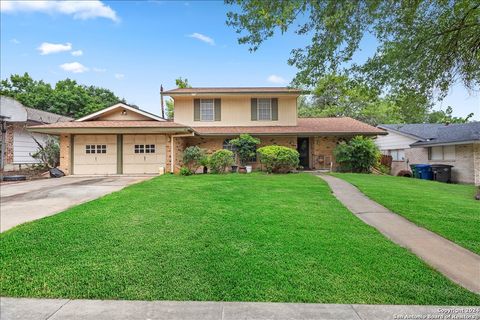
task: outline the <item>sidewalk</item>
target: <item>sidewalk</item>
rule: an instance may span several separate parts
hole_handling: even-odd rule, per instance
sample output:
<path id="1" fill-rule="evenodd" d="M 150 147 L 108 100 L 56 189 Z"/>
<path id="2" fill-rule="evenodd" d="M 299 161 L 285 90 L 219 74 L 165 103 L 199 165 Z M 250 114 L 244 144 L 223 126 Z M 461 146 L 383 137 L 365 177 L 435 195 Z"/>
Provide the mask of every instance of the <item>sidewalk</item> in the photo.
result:
<path id="1" fill-rule="evenodd" d="M 360 320 L 367 319 L 371 320 L 406 319 L 454 319 L 447 316 L 465 316 L 461 319 L 480 319 L 480 313 L 476 307 L 409 306 L 379 305 L 306 304 L 290 303 L 210 302 L 139 301 L 42 299 L 0 298 L 0 320 L 16 319 L 29 320 L 46 320 L 73 319 L 77 320 L 90 319 L 106 320 L 110 319 L 121 320 L 149 319 L 194 320 L 212 319 L 219 320 L 259 319 L 266 320 L 321 320 L 325 319 L 336 320 Z"/>
<path id="2" fill-rule="evenodd" d="M 351 184 L 341 179 L 329 175 L 322 174 L 317 175 L 327 182 L 337 199 L 341 202 L 354 214 L 361 220 L 375 228 L 394 242 L 410 250 L 421 259 L 453 281 L 474 292 L 480 293 L 480 256 L 438 235 L 423 228 L 419 227 L 375 202 L 371 200 Z"/>

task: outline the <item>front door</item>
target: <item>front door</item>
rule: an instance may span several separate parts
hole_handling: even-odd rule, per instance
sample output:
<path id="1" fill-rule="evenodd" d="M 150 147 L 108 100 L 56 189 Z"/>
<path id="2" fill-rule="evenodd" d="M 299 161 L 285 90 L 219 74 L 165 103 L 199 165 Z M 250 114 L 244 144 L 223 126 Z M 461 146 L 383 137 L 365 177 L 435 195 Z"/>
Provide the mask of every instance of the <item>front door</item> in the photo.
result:
<path id="1" fill-rule="evenodd" d="M 309 139 L 308 137 L 304 137 L 302 138 L 298 138 L 297 141 L 297 150 L 299 153 L 299 160 L 300 160 L 299 164 L 305 169 L 309 168 Z"/>

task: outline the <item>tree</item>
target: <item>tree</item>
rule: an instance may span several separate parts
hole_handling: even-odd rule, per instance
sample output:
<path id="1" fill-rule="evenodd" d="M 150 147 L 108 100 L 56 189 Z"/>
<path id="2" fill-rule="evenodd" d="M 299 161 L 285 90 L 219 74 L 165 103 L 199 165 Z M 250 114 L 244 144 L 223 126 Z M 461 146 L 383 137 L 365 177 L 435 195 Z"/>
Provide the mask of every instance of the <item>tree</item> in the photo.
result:
<path id="1" fill-rule="evenodd" d="M 248 134 L 242 134 L 237 138 L 230 140 L 230 144 L 231 144 L 235 147 L 235 151 L 238 155 L 241 165 L 245 166 L 255 157 L 256 153 L 256 148 L 261 142 L 259 139 L 255 138 Z"/>
<path id="2" fill-rule="evenodd" d="M 273 36 L 278 29 L 282 34 L 298 24 L 295 32 L 300 36 L 312 39 L 306 47 L 293 49 L 288 63 L 299 69 L 293 84 L 313 87 L 324 74 L 343 71 L 351 73 L 382 89 L 412 90 L 430 98 L 436 89 L 444 96 L 458 79 L 468 88 L 477 88 L 480 84 L 480 2 L 468 0 L 397 1 L 380 1 L 376 0 L 354 1 L 321 0 L 275 1 L 251 0 L 226 0 L 226 4 L 237 5 L 238 11 L 227 12 L 227 24 L 235 28 L 240 35 L 239 42 L 243 44 L 249 44 L 251 52 L 257 50 L 264 41 Z M 348 63 L 359 49 L 361 40 L 369 33 L 379 43 L 376 52 L 363 64 Z"/>
<path id="3" fill-rule="evenodd" d="M 169 98 L 169 99 L 166 100 L 166 115 L 168 119 L 173 119 L 174 117 L 174 100 Z"/>
<path id="4" fill-rule="evenodd" d="M 299 106 L 299 117 L 351 117 L 364 122 L 374 125 L 389 123 L 417 123 L 428 122 L 432 105 L 424 95 L 411 91 L 405 91 L 401 93 L 393 91 L 386 95 L 382 95 L 378 89 L 370 86 L 364 82 L 350 78 L 345 75 L 329 74 L 321 78 L 312 92 L 312 96 L 307 100 L 302 100 Z"/>
<path id="5" fill-rule="evenodd" d="M 125 102 L 125 100 L 118 97 L 110 90 L 93 86 L 80 85 L 75 80 L 67 79 L 58 81 L 53 88 L 50 84 L 40 81 L 33 80 L 27 72 L 23 75 L 12 75 L 0 83 L 0 94 L 14 98 L 26 106 L 67 116 L 77 118 L 89 114 L 117 103 L 120 101 Z"/>
<path id="6" fill-rule="evenodd" d="M 177 87 L 180 88 L 191 88 L 191 86 L 190 86 L 187 78 L 183 79 L 184 78 L 180 77 L 175 80 L 175 82 Z"/>

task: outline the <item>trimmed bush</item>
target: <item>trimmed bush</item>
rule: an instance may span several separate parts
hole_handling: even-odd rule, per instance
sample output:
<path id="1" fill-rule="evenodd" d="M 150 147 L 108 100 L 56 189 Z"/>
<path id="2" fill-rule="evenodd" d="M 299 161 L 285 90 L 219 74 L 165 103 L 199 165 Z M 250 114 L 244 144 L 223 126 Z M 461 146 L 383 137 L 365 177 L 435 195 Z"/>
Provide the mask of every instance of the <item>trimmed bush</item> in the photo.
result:
<path id="1" fill-rule="evenodd" d="M 193 174 L 191 170 L 189 168 L 185 167 L 181 167 L 180 171 L 179 172 L 180 175 L 185 176 L 189 176 Z"/>
<path id="2" fill-rule="evenodd" d="M 299 154 L 296 150 L 286 147 L 273 145 L 260 148 L 257 150 L 260 156 L 260 160 L 263 165 L 265 165 L 267 172 L 272 173 L 286 173 L 298 167 L 299 161 Z"/>
<path id="3" fill-rule="evenodd" d="M 202 160 L 205 156 L 205 151 L 197 146 L 190 146 L 185 149 L 183 153 L 183 162 L 186 167 L 193 173 L 201 166 L 201 162 Z"/>
<path id="4" fill-rule="evenodd" d="M 233 152 L 229 150 L 223 149 L 215 152 L 210 156 L 210 160 L 209 162 L 211 171 L 214 173 L 221 173 L 219 174 L 225 173 L 227 167 L 231 166 L 234 162 L 233 156 L 234 156 Z"/>
<path id="5" fill-rule="evenodd" d="M 255 138 L 248 134 L 242 134 L 237 138 L 230 140 L 230 143 L 235 146 L 235 150 L 238 155 L 240 162 L 242 166 L 246 166 L 256 154 L 256 146 L 260 144 L 260 139 Z"/>
<path id="6" fill-rule="evenodd" d="M 356 136 L 349 141 L 339 143 L 334 151 L 336 162 L 340 165 L 339 170 L 342 171 L 348 171 L 360 173 L 370 173 L 372 169 L 378 162 L 381 156 L 379 149 L 375 144 L 372 139 L 361 136 Z"/>

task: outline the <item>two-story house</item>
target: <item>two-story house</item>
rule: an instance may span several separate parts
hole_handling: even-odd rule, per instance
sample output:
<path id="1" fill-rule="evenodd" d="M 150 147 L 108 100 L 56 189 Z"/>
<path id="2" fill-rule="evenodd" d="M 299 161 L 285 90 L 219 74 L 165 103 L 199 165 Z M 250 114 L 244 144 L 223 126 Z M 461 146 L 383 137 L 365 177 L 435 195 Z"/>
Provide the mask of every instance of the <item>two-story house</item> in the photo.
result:
<path id="1" fill-rule="evenodd" d="M 205 149 L 210 153 L 220 149 L 232 149 L 229 140 L 245 132 L 260 139 L 261 146 L 275 144 L 297 149 L 300 154 L 300 165 L 305 168 L 318 169 L 330 169 L 336 166 L 333 151 L 338 142 L 358 135 L 373 136 L 385 134 L 385 131 L 350 118 L 297 118 L 297 101 L 302 91 L 281 87 L 257 87 L 255 88 L 190 88 L 174 89 L 163 93 L 174 99 L 174 120 L 169 121 L 147 112 L 124 104 L 118 104 L 71 122 L 31 127 L 32 131 L 59 135 L 61 144 L 61 161 L 60 168 L 68 174 L 157 174 L 161 171 L 176 172 L 182 167 L 182 153 L 186 147 L 196 145 Z M 262 168 L 258 159 L 254 158 L 252 162 L 253 167 Z"/>

